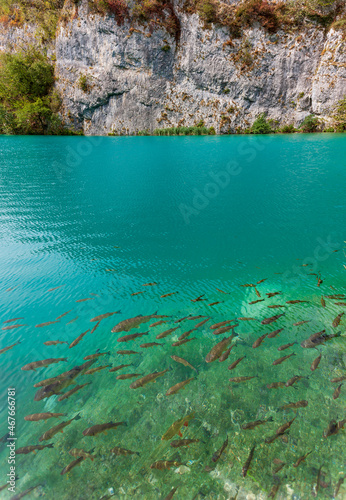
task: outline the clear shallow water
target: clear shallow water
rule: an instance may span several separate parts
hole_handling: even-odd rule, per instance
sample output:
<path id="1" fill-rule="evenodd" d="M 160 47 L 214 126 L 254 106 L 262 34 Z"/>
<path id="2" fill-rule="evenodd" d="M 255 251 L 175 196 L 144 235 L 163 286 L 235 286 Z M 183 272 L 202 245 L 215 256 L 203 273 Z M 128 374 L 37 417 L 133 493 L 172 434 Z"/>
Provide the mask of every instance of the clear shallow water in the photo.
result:
<path id="1" fill-rule="evenodd" d="M 345 418 L 345 387 L 336 401 L 332 397 L 336 384 L 329 383 L 331 378 L 344 375 L 346 359 L 345 338 L 334 339 L 323 346 L 320 367 L 312 373 L 309 365 L 318 355 L 317 350 L 302 349 L 299 344 L 312 333 L 325 329 L 330 333 L 346 330 L 344 318 L 336 330 L 330 323 L 345 307 L 334 304 L 339 300 L 326 299 L 327 308 L 321 306 L 320 295 L 346 294 L 344 245 L 346 212 L 345 193 L 345 135 L 324 134 L 269 137 L 93 138 L 0 137 L 0 230 L 1 322 L 20 316 L 21 328 L 0 331 L 0 349 L 19 341 L 23 342 L 0 356 L 0 437 L 7 433 L 7 387 L 17 388 L 17 447 L 38 443 L 38 437 L 59 421 L 25 422 L 23 416 L 47 410 L 82 416 L 53 438 L 54 448 L 17 456 L 17 493 L 40 483 L 32 498 L 44 492 L 47 498 L 101 498 L 112 487 L 116 498 L 164 498 L 177 485 L 176 499 L 233 498 L 240 486 L 239 500 L 245 491 L 253 491 L 258 499 L 273 487 L 274 458 L 288 463 L 278 475 L 282 482 L 277 498 L 312 498 L 311 490 L 322 463 L 328 488 L 320 488 L 319 497 L 331 498 L 336 483 L 345 471 L 345 430 L 326 439 L 321 435 L 331 420 Z M 83 363 L 83 357 L 98 350 L 111 352 L 92 366 L 134 364 L 116 373 L 104 371 L 76 378 L 77 384 L 92 382 L 65 401 L 57 402 L 57 396 L 34 403 L 35 383 Z M 267 327 L 256 321 L 238 321 L 236 345 L 227 361 L 207 364 L 204 357 L 223 336 L 213 336 L 210 324 L 237 317 L 265 318 L 284 311 L 286 315 Z M 149 335 L 125 344 L 116 342 L 121 335 L 110 331 L 122 319 L 156 312 L 173 316 L 166 325 L 149 328 Z M 176 325 L 174 321 L 189 314 L 210 316 L 211 321 L 191 334 L 194 340 L 177 348 L 170 344 L 201 320 L 180 322 L 180 328 L 148 350 L 138 346 L 153 341 L 158 333 Z M 170 424 L 195 410 L 196 416 L 183 430 L 184 438 L 200 438 L 200 442 L 177 450 L 161 439 Z M 263 443 L 283 423 L 292 419 L 297 410 L 277 411 L 284 403 L 308 399 L 308 407 L 300 409 L 285 442 Z M 128 388 L 132 380 L 115 380 L 118 373 L 149 373 L 170 368 L 163 378 L 138 390 Z M 93 334 L 88 333 L 76 347 L 42 345 L 47 339 L 70 342 L 93 325 L 91 317 L 119 309 L 121 313 L 104 320 Z M 95 461 L 85 460 L 66 477 L 59 472 L 74 459 L 67 453 L 73 448 L 94 449 Z M 128 426 L 93 437 L 83 437 L 82 431 L 93 424 L 124 420 Z M 19 370 L 25 363 L 53 357 L 68 357 L 68 361 L 30 372 Z M 163 471 L 150 469 L 150 465 L 159 459 L 179 461 L 189 469 L 176 467 Z M 294 375 L 306 376 L 293 387 L 268 390 L 265 384 L 287 380 Z M 285 328 L 275 339 L 267 339 L 257 350 L 251 347 L 256 338 L 278 328 Z M 196 379 L 176 395 L 164 396 L 169 387 L 192 376 Z M 111 457 L 110 451 L 115 445 L 139 452 L 140 456 Z M 245 422 L 272 417 L 273 421 L 248 432 L 240 428 Z M 254 442 L 258 444 L 246 479 L 240 472 Z M 0 450 L 1 485 L 6 483 L 8 450 Z M 215 465 L 210 458 L 229 435 L 229 446 Z M 248 305 L 258 297 L 253 288 L 240 286 L 268 278 L 257 287 L 264 302 Z M 229 376 L 257 375 L 253 380 L 230 386 Z M 198 373 L 173 361 L 171 355 L 183 357 L 198 369 Z M 53 325 L 35 329 L 37 324 L 54 320 L 69 309 L 70 313 Z M 272 361 L 293 351 L 297 354 L 281 365 L 273 366 Z M 291 466 L 298 458 L 310 450 L 315 450 L 297 469 Z M 120 349 L 138 350 L 139 355 L 121 356 L 115 352 Z M 241 356 L 247 356 L 232 372 L 226 368 Z M 299 343 L 280 353 L 276 347 L 295 341 Z M 287 305 L 286 300 L 308 300 L 305 304 Z M 152 321 L 129 333 L 147 331 Z M 318 288 L 314 273 L 320 273 L 324 282 Z M 207 301 L 190 302 L 203 293 Z M 265 294 L 277 291 L 283 293 L 269 299 Z M 274 304 L 285 305 L 281 310 L 266 307 Z M 163 294 L 179 291 L 174 296 L 159 298 Z M 346 498 L 344 485 L 338 498 Z M 156 286 L 142 287 L 149 282 L 158 282 Z M 298 327 L 292 323 L 311 320 Z M 12 496 L 2 490 L 3 499 Z"/>

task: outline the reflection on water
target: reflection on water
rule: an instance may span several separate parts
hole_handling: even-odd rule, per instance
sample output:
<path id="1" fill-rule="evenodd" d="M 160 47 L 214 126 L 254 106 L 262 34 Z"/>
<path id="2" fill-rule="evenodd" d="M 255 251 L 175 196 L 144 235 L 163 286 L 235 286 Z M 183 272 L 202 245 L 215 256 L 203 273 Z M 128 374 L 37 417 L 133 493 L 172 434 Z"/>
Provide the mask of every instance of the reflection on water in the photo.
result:
<path id="1" fill-rule="evenodd" d="M 345 218 L 343 136 L 311 136 L 300 137 L 244 138 L 106 138 L 83 150 L 88 138 L 0 138 L 1 239 L 0 257 L 2 316 L 0 350 L 21 342 L 0 355 L 0 436 L 7 437 L 7 387 L 16 388 L 16 446 L 54 445 L 16 456 L 17 494 L 37 485 L 28 497 L 54 498 L 166 498 L 172 490 L 176 499 L 220 499 L 265 497 L 278 488 L 277 498 L 331 498 L 344 472 L 345 431 L 333 423 L 346 419 L 343 381 L 330 382 L 346 375 L 344 254 L 343 249 Z M 49 397 L 39 400 L 35 384 L 68 372 L 48 390 Z M 0 443 L 1 486 L 6 484 L 8 450 L 5 440 Z M 234 332 L 234 338 L 209 363 L 205 359 L 213 347 Z M 33 370 L 20 370 L 26 364 L 50 358 L 68 358 Z M 125 423 L 92 436 L 83 430 L 111 422 Z M 65 415 L 36 421 L 23 420 L 25 416 L 46 412 L 61 413 Z M 302 348 L 301 343 L 323 329 L 329 340 L 316 336 L 316 348 Z M 155 381 L 133 389 L 138 379 L 155 372 L 165 372 Z M 116 324 L 140 314 L 167 318 L 143 318 L 111 332 Z M 49 440 L 40 439 L 50 428 L 75 418 Z M 82 451 L 87 452 L 66 475 L 61 473 Z M 72 370 L 94 354 L 100 354 L 87 368 Z M 208 184 L 223 177 L 215 197 Z M 225 176 L 230 163 L 238 165 L 237 175 Z M 142 336 L 117 342 L 123 336 L 149 332 Z M 168 440 L 162 438 L 176 421 L 172 432 Z M 339 498 L 345 498 L 345 486 L 340 485 Z M 235 377 L 252 377 L 238 382 L 228 380 Z M 3 488 L 0 498 L 12 498 Z M 285 355 L 290 357 L 277 364 L 272 364 Z M 280 426 L 293 421 L 283 433 Z M 217 329 L 210 326 L 227 321 Z M 183 388 L 175 385 L 190 380 Z"/>

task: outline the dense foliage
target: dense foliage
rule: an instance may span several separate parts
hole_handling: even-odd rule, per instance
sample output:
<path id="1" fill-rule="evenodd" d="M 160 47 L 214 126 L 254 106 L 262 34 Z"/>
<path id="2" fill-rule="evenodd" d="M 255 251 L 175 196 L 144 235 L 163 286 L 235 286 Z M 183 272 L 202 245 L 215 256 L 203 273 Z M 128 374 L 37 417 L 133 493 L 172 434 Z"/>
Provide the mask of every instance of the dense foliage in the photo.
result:
<path id="1" fill-rule="evenodd" d="M 61 134 L 66 132 L 57 114 L 60 104 L 59 98 L 52 90 L 54 79 L 54 70 L 53 66 L 45 54 L 33 47 L 29 47 L 26 51 L 10 54 L 2 54 L 0 58 L 0 133 L 11 134 Z"/>

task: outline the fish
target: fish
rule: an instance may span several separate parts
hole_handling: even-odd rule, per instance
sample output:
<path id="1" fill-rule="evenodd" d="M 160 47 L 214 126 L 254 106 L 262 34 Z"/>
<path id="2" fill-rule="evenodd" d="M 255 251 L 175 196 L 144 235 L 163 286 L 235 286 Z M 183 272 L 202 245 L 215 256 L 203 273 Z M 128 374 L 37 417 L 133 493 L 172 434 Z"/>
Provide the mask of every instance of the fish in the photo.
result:
<path id="1" fill-rule="evenodd" d="M 219 362 L 222 362 L 228 359 L 229 356 L 231 351 L 236 345 L 237 344 L 233 344 L 233 345 L 229 347 L 226 351 L 223 352 L 219 358 Z"/>
<path id="2" fill-rule="evenodd" d="M 57 320 L 53 320 L 55 321 L 51 321 L 43 323 L 36 325 L 34 326 L 37 328 L 39 328 L 51 325 L 60 322 Z"/>
<path id="3" fill-rule="evenodd" d="M 163 298 L 171 296 L 180 292 L 177 291 L 175 292 L 167 293 L 163 295 L 160 296 L 160 298 Z"/>
<path id="4" fill-rule="evenodd" d="M 246 283 L 246 284 L 239 285 L 242 287 L 255 287 L 255 285 L 254 284 L 250 284 Z"/>
<path id="5" fill-rule="evenodd" d="M 35 393 L 34 401 L 40 401 L 50 397 L 57 394 L 61 394 L 61 391 L 69 386 L 73 383 L 74 378 L 79 374 L 77 374 L 62 378 L 61 380 L 58 380 L 46 386 L 44 386 Z"/>
<path id="6" fill-rule="evenodd" d="M 226 292 L 220 289 L 217 288 L 215 289 L 221 293 L 225 294 L 229 294 L 229 292 Z"/>
<path id="7" fill-rule="evenodd" d="M 64 344 L 68 344 L 68 342 L 66 341 L 62 341 L 56 340 L 58 341 L 47 341 L 43 343 L 44 345 L 49 346 Z"/>
<path id="8" fill-rule="evenodd" d="M 173 355 L 169 356 L 175 361 L 182 364 L 186 367 L 188 367 L 196 371 L 197 373 L 197 369 L 188 362 L 188 361 L 183 358 Z"/>
<path id="9" fill-rule="evenodd" d="M 22 319 L 24 319 L 24 317 L 15 317 L 17 318 L 13 318 L 5 321 L 2 323 L 4 324 L 16 321 Z"/>
<path id="10" fill-rule="evenodd" d="M 205 296 L 205 294 L 203 294 L 199 296 L 195 299 L 191 299 L 191 302 L 195 302 L 207 300 L 208 299 L 205 299 L 201 298 Z"/>
<path id="11" fill-rule="evenodd" d="M 81 457 L 80 457 L 73 461 L 65 467 L 63 469 L 60 474 L 63 475 L 69 472 L 75 467 L 80 464 L 84 459 L 82 455 Z"/>
<path id="12" fill-rule="evenodd" d="M 69 453 L 70 455 L 76 458 L 82 457 L 85 461 L 88 457 L 91 461 L 94 461 L 95 456 L 91 455 L 92 452 L 93 454 L 94 448 L 87 452 L 85 450 L 81 449 L 74 448 L 69 451 Z"/>
<path id="13" fill-rule="evenodd" d="M 341 319 L 344 314 L 344 312 L 343 312 L 339 314 L 338 314 L 334 320 L 333 319 L 332 326 L 335 328 L 339 326 Z"/>
<path id="14" fill-rule="evenodd" d="M 230 365 L 228 366 L 228 370 L 233 370 L 246 356 L 244 356 L 239 358 Z"/>
<path id="15" fill-rule="evenodd" d="M 19 341 L 15 343 L 0 350 L 0 354 L 2 354 L 13 348 L 18 345 L 21 344 L 21 341 Z"/>
<path id="16" fill-rule="evenodd" d="M 282 363 L 286 360 L 290 358 L 291 357 L 296 355 L 297 354 L 293 353 L 292 354 L 284 356 L 276 360 L 271 364 L 274 365 L 278 365 Z"/>
<path id="17" fill-rule="evenodd" d="M 81 419 L 79 412 L 76 416 L 69 420 L 60 423 L 48 430 L 39 438 L 39 442 L 52 439 L 58 432 L 63 432 L 63 429 L 67 426 L 71 424 L 74 420 L 76 421 L 80 419 Z"/>
<path id="18" fill-rule="evenodd" d="M 336 294 L 332 295 L 326 295 L 325 297 L 329 299 L 336 300 L 343 299 L 345 298 L 345 294 Z"/>
<path id="19" fill-rule="evenodd" d="M 289 300 L 291 301 L 286 301 L 287 304 L 293 304 L 304 303 L 308 303 L 308 301 L 300 300 Z"/>
<path id="20" fill-rule="evenodd" d="M 273 297 L 277 295 L 281 294 L 281 292 L 270 292 L 265 294 L 269 297 L 267 298 L 269 298 Z"/>
<path id="21" fill-rule="evenodd" d="M 171 500 L 173 497 L 178 488 L 179 487 L 173 487 L 169 493 L 163 500 Z"/>
<path id="22" fill-rule="evenodd" d="M 286 306 L 283 305 L 267 305 L 268 308 L 276 309 L 277 308 L 282 308 Z"/>
<path id="23" fill-rule="evenodd" d="M 335 305 L 342 306 L 346 306 L 346 302 L 336 302 Z"/>
<path id="24" fill-rule="evenodd" d="M 63 413 L 59 413 L 43 412 L 45 413 L 40 413 L 32 414 L 25 416 L 24 419 L 26 421 L 36 421 L 43 420 L 45 421 L 49 419 L 50 418 L 58 418 L 62 416 L 66 416 L 67 415 Z"/>
<path id="25" fill-rule="evenodd" d="M 122 355 L 129 355 L 138 354 L 138 352 L 131 350 L 121 350 L 117 351 L 117 354 Z"/>
<path id="26" fill-rule="evenodd" d="M 259 299 L 251 302 L 249 302 L 249 305 L 253 305 L 260 302 L 264 301 L 266 299 Z"/>
<path id="27" fill-rule="evenodd" d="M 72 323 L 76 321 L 78 318 L 78 316 L 74 318 L 67 323 L 66 322 L 67 325 Z"/>
<path id="28" fill-rule="evenodd" d="M 262 279 L 256 282 L 258 283 L 255 284 L 260 284 L 267 280 L 269 278 L 266 278 Z"/>
<path id="29" fill-rule="evenodd" d="M 75 347 L 83 338 L 87 333 L 88 333 L 89 329 L 88 330 L 82 333 L 73 341 L 71 343 L 69 346 L 69 348 Z"/>
<path id="30" fill-rule="evenodd" d="M 258 348 L 262 343 L 267 336 L 268 334 L 266 333 L 261 336 L 253 343 L 252 348 Z"/>
<path id="31" fill-rule="evenodd" d="M 285 315 L 285 313 L 282 313 L 265 319 L 261 321 L 261 324 L 265 325 L 267 324 L 271 324 L 271 323 L 276 321 L 281 317 Z"/>
<path id="32" fill-rule="evenodd" d="M 101 352 L 103 353 L 97 352 L 94 354 L 85 356 L 83 359 L 84 360 L 89 360 L 96 359 L 101 356 L 108 355 L 112 354 L 108 351 L 106 352 Z"/>
<path id="33" fill-rule="evenodd" d="M 188 446 L 191 444 L 197 443 L 201 440 L 197 439 L 180 439 L 172 441 L 171 440 L 170 446 L 174 448 L 178 448 Z"/>
<path id="34" fill-rule="evenodd" d="M 293 326 L 298 326 L 302 325 L 311 321 L 312 320 L 304 320 L 302 321 L 298 321 L 300 322 L 293 323 Z"/>
<path id="35" fill-rule="evenodd" d="M 342 476 L 344 477 L 339 478 L 338 482 L 334 491 L 333 499 L 334 498 L 336 498 L 342 485 L 344 482 L 346 476 Z"/>
<path id="36" fill-rule="evenodd" d="M 121 337 L 117 339 L 117 342 L 127 342 L 143 336 L 145 336 L 149 334 L 149 332 L 144 332 L 142 333 L 138 333 L 126 335 Z"/>
<path id="37" fill-rule="evenodd" d="M 165 344 L 154 342 L 148 342 L 150 343 L 145 343 L 140 345 L 141 348 L 150 348 L 156 346 L 162 346 Z"/>
<path id="38" fill-rule="evenodd" d="M 98 322 L 111 316 L 115 314 L 117 314 L 121 313 L 120 309 L 119 311 L 116 311 L 102 314 L 95 317 L 90 320 L 92 322 Z"/>
<path id="39" fill-rule="evenodd" d="M 253 459 L 254 451 L 255 453 L 256 444 L 254 444 L 250 451 L 249 455 L 243 467 L 242 468 L 242 475 L 245 479 L 246 476 L 252 460 Z"/>
<path id="40" fill-rule="evenodd" d="M 330 422 L 330 423 L 327 429 L 324 431 L 323 436 L 325 438 L 326 438 L 332 435 L 336 435 L 339 431 L 339 430 L 343 428 L 346 422 L 346 419 L 345 419 L 338 422 L 334 420 Z"/>
<path id="41" fill-rule="evenodd" d="M 97 322 L 90 332 L 90 334 L 93 334 L 98 327 L 99 327 L 100 323 L 100 322 L 101 321 Z"/>
<path id="42" fill-rule="evenodd" d="M 298 459 L 293 465 L 293 467 L 297 468 L 307 457 L 308 455 L 312 453 L 312 451 L 309 452 L 299 458 Z"/>
<path id="43" fill-rule="evenodd" d="M 112 365 L 102 365 L 104 366 L 99 366 L 88 370 L 83 374 L 87 375 L 90 375 L 102 370 L 103 370 L 111 366 Z"/>
<path id="44" fill-rule="evenodd" d="M 224 302 L 222 301 L 217 301 L 213 302 L 207 305 L 209 306 L 213 306 Z"/>
<path id="45" fill-rule="evenodd" d="M 132 373 L 130 374 L 122 374 L 117 376 L 116 379 L 119 380 L 125 380 L 140 376 L 143 374 L 139 373 Z"/>
<path id="46" fill-rule="evenodd" d="M 250 380 L 251 379 L 258 377 L 256 376 L 242 376 L 238 377 L 234 377 L 229 379 L 229 381 L 234 383 L 238 383 Z"/>
<path id="47" fill-rule="evenodd" d="M 219 449 L 214 453 L 212 457 L 212 461 L 215 463 L 219 460 L 223 452 L 224 452 L 228 445 L 228 435 L 226 439 L 227 440 L 225 440 L 220 449 Z"/>
<path id="48" fill-rule="evenodd" d="M 177 467 L 181 465 L 182 465 L 182 463 L 177 461 L 159 460 L 150 465 L 150 468 L 153 469 L 163 470 L 168 469 L 168 470 L 172 467 L 174 466 Z"/>
<path id="49" fill-rule="evenodd" d="M 133 296 L 134 296 L 145 293 L 145 291 L 137 291 L 139 292 L 135 292 L 130 295 Z"/>
<path id="50" fill-rule="evenodd" d="M 237 324 L 225 326 L 215 330 L 213 332 L 214 335 L 219 335 L 228 332 L 228 331 L 233 329 L 240 325 L 237 322 Z"/>
<path id="51" fill-rule="evenodd" d="M 326 308 L 324 307 L 326 307 L 326 303 L 322 295 L 321 298 L 321 303 L 322 307 Z"/>
<path id="52" fill-rule="evenodd" d="M 163 332 L 159 333 L 156 337 L 156 339 L 159 339 L 164 338 L 168 336 L 179 328 L 180 327 L 177 327 L 173 328 L 166 330 Z"/>
<path id="53" fill-rule="evenodd" d="M 331 379 L 331 383 L 336 383 L 341 382 L 345 380 L 346 380 L 346 375 L 343 376 L 339 377 L 338 377 Z"/>
<path id="54" fill-rule="evenodd" d="M 59 403 L 60 402 L 68 398 L 75 393 L 84 387 L 90 384 L 90 382 L 79 385 L 77 385 L 73 388 L 62 395 L 58 398 Z"/>
<path id="55" fill-rule="evenodd" d="M 287 433 L 282 432 L 284 433 L 280 433 L 282 434 L 277 433 L 271 436 L 266 438 L 265 441 L 266 444 L 269 444 L 275 441 L 276 439 L 281 438 L 287 434 Z"/>
<path id="56" fill-rule="evenodd" d="M 86 429 L 82 432 L 83 436 L 95 436 L 101 433 L 105 433 L 109 430 L 114 430 L 121 425 L 128 425 L 124 422 L 108 422 L 110 423 L 98 424 L 94 425 Z"/>
<path id="57" fill-rule="evenodd" d="M 144 284 L 141 286 L 154 286 L 158 284 L 157 282 L 152 282 Z"/>
<path id="58" fill-rule="evenodd" d="M 118 456 L 124 456 L 135 455 L 140 456 L 140 453 L 136 451 L 132 451 L 124 448 L 119 447 L 115 447 L 110 450 L 111 455 L 112 454 Z"/>
<path id="59" fill-rule="evenodd" d="M 151 327 L 155 327 L 165 323 L 167 323 L 167 321 L 165 320 L 160 320 L 156 322 L 155 322 L 148 326 Z"/>
<path id="60" fill-rule="evenodd" d="M 297 414 L 293 419 L 283 424 L 277 429 L 276 434 L 280 435 L 286 432 L 291 426 L 297 417 Z"/>
<path id="61" fill-rule="evenodd" d="M 232 322 L 237 320 L 233 319 L 232 320 L 228 320 L 217 323 L 214 324 L 210 326 L 210 329 L 217 329 L 226 325 Z"/>
<path id="62" fill-rule="evenodd" d="M 173 386 L 169 389 L 167 390 L 166 395 L 167 396 L 175 394 L 187 385 L 193 380 L 194 380 L 194 377 L 192 377 L 184 381 L 178 383 Z"/>
<path id="63" fill-rule="evenodd" d="M 284 328 L 281 328 L 276 330 L 272 332 L 270 332 L 267 336 L 267 338 L 273 338 L 277 336 L 278 334 L 284 330 Z"/>
<path id="64" fill-rule="evenodd" d="M 322 352 L 312 363 L 310 369 L 311 371 L 315 371 L 318 367 L 322 357 Z"/>
<path id="65" fill-rule="evenodd" d="M 214 361 L 220 358 L 221 354 L 228 348 L 234 337 L 233 333 L 230 337 L 226 337 L 216 344 L 207 355 L 205 359 L 206 362 L 209 363 Z"/>
<path id="66" fill-rule="evenodd" d="M 24 326 L 28 326 L 24 324 L 15 324 L 17 325 L 12 325 L 4 327 L 2 327 L 2 330 L 5 331 L 11 330 Z"/>
<path id="67" fill-rule="evenodd" d="M 193 340 L 195 340 L 195 338 L 187 338 L 180 340 L 176 342 L 172 343 L 172 346 L 176 347 L 187 343 Z"/>
<path id="68" fill-rule="evenodd" d="M 257 321 L 256 318 L 250 317 L 239 317 L 238 320 L 245 321 Z"/>
<path id="69" fill-rule="evenodd" d="M 115 372 L 125 367 L 131 366 L 133 364 L 121 364 L 123 365 L 119 365 L 110 369 L 109 372 Z"/>
<path id="70" fill-rule="evenodd" d="M 293 343 L 289 343 L 279 347 L 277 350 L 280 351 L 286 350 L 286 349 L 291 347 L 296 344 L 298 343 L 296 342 L 291 342 Z"/>
<path id="71" fill-rule="evenodd" d="M 256 295 L 259 297 L 261 297 L 260 292 L 256 289 L 258 288 L 254 287 Z"/>
<path id="72" fill-rule="evenodd" d="M 278 473 L 286 464 L 287 463 L 283 462 L 279 464 L 278 467 L 276 467 L 273 471 L 273 473 L 274 475 Z"/>
<path id="73" fill-rule="evenodd" d="M 323 465 L 321 465 L 318 471 L 317 477 L 316 484 L 312 489 L 312 494 L 315 498 L 318 494 L 320 486 L 322 486 L 323 483 L 321 479 L 322 473 L 322 469 Z"/>
<path id="74" fill-rule="evenodd" d="M 90 300 L 94 300 L 94 298 L 83 298 L 85 299 L 81 299 L 74 301 L 77 303 L 85 302 Z"/>
<path id="75" fill-rule="evenodd" d="M 319 276 L 317 284 L 318 288 L 323 282 L 323 281 Z"/>
<path id="76" fill-rule="evenodd" d="M 159 372 L 155 372 L 147 375 L 133 382 L 130 386 L 131 389 L 136 389 L 142 387 L 143 387 L 149 383 L 152 382 L 156 381 L 156 379 L 164 375 L 168 370 L 169 369 L 165 369 L 165 370 Z"/>
<path id="77" fill-rule="evenodd" d="M 24 491 L 25 492 L 19 493 L 17 494 L 12 497 L 11 496 L 11 500 L 19 500 L 26 496 L 31 492 L 38 488 L 42 484 L 38 484 L 38 485 L 31 487 Z M 8 487 L 8 484 L 7 485 Z"/>
<path id="78" fill-rule="evenodd" d="M 57 317 L 56 320 L 59 320 L 69 314 L 72 310 L 70 310 L 66 312 Z"/>
<path id="79" fill-rule="evenodd" d="M 68 358 L 49 358 L 47 359 L 29 363 L 25 365 L 20 369 L 24 371 L 28 371 L 32 370 L 36 371 L 37 368 L 46 367 L 50 365 L 51 364 L 58 363 L 62 361 L 66 362 Z"/>
<path id="80" fill-rule="evenodd" d="M 210 318 L 209 318 L 202 320 L 202 321 L 195 325 L 194 329 L 196 329 L 202 326 L 209 321 L 210 321 Z"/>
<path id="81" fill-rule="evenodd" d="M 300 376 L 294 376 L 285 383 L 285 386 L 288 387 L 292 386 L 294 383 L 302 379 L 304 377 Z"/>
<path id="82" fill-rule="evenodd" d="M 43 450 L 45 448 L 53 448 L 54 446 L 54 444 L 52 442 L 51 444 L 45 445 L 32 445 L 20 448 L 18 448 L 15 450 L 15 454 L 27 454 L 33 452 L 35 452 L 39 450 Z"/>
<path id="83" fill-rule="evenodd" d="M 308 401 L 304 400 L 300 400 L 302 401 L 295 402 L 291 402 L 280 407 L 279 410 L 283 410 L 292 408 L 293 409 L 300 408 L 308 406 Z"/>
<path id="84" fill-rule="evenodd" d="M 139 315 L 135 317 L 124 320 L 119 323 L 113 327 L 111 331 L 112 333 L 116 333 L 124 331 L 127 332 L 134 328 L 138 328 L 141 324 L 146 323 L 152 319 L 157 318 L 157 319 L 169 317 L 164 315 L 158 315 L 156 311 L 154 314 L 149 315 L 145 316 Z"/>
<path id="85" fill-rule="evenodd" d="M 333 398 L 334 400 L 338 398 L 340 396 L 342 384 L 340 384 L 335 390 L 333 394 Z"/>
<path id="86" fill-rule="evenodd" d="M 269 420 L 269 422 L 274 420 L 273 419 L 272 417 L 267 418 L 269 419 L 263 420 L 258 420 L 251 422 L 246 423 L 241 426 L 242 429 L 245 430 L 251 430 L 257 427 L 258 426 L 266 424 Z"/>
<path id="87" fill-rule="evenodd" d="M 61 286 L 57 286 L 52 288 L 47 291 L 49 292 L 54 291 L 66 285 L 59 285 Z"/>
<path id="88" fill-rule="evenodd" d="M 314 334 L 300 344 L 302 348 L 314 348 L 318 345 L 323 344 L 327 341 L 340 336 L 341 332 L 329 335 L 325 334 L 325 330 L 322 330 L 324 331 Z"/>
<path id="89" fill-rule="evenodd" d="M 195 332 L 195 328 L 194 328 L 190 330 L 182 333 L 178 338 L 178 340 L 183 340 L 189 336 L 194 330 Z"/>
<path id="90" fill-rule="evenodd" d="M 285 382 L 275 382 L 273 383 L 267 384 L 266 388 L 267 387 L 269 389 L 277 388 L 281 388 L 285 386 Z"/>
<path id="91" fill-rule="evenodd" d="M 163 441 L 172 439 L 175 435 L 180 435 L 178 436 L 182 437 L 181 431 L 181 427 L 184 426 L 188 426 L 188 424 L 195 416 L 195 412 L 191 412 L 193 413 L 189 414 L 182 418 L 173 422 L 173 423 L 161 438 Z"/>
<path id="92" fill-rule="evenodd" d="M 174 321 L 174 323 L 179 323 L 184 321 L 190 318 L 190 315 L 189 315 Z"/>

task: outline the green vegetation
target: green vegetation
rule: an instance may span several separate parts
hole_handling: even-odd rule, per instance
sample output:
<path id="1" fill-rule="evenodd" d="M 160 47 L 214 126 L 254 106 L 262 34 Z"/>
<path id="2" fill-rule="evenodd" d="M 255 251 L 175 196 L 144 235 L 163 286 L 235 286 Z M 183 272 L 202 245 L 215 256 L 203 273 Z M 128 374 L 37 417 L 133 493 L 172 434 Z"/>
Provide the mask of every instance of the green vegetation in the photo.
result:
<path id="1" fill-rule="evenodd" d="M 318 118 L 313 115 L 308 115 L 303 121 L 301 125 L 300 124 L 300 129 L 305 133 L 311 133 L 316 132 L 320 123 L 319 122 Z"/>
<path id="2" fill-rule="evenodd" d="M 252 126 L 246 132 L 246 133 L 253 134 L 269 134 L 274 132 L 270 123 L 271 122 L 268 122 L 266 117 L 266 113 L 261 113 L 254 122 Z"/>
<path id="3" fill-rule="evenodd" d="M 204 126 L 186 127 L 180 126 L 182 127 L 175 127 L 160 129 L 155 129 L 152 135 L 159 136 L 176 136 L 197 135 L 215 135 L 215 131 L 213 127 L 209 128 Z"/>
<path id="4" fill-rule="evenodd" d="M 90 91 L 90 87 L 87 75 L 82 75 L 79 77 L 78 84 L 79 88 L 84 92 L 88 92 Z"/>
<path id="5" fill-rule="evenodd" d="M 57 95 L 52 90 L 54 79 L 54 69 L 47 56 L 34 47 L 29 47 L 26 51 L 10 54 L 2 54 L 0 58 L 0 133 L 7 134 L 64 134 L 69 133 L 63 126 L 57 112 L 60 106 L 60 101 Z"/>
<path id="6" fill-rule="evenodd" d="M 333 115 L 333 119 L 335 126 L 335 130 L 338 132 L 345 132 L 346 130 L 346 96 L 341 100 L 339 101 L 336 107 L 335 111 Z"/>
<path id="7" fill-rule="evenodd" d="M 288 124 L 290 125 L 286 125 L 282 126 L 280 130 L 278 130 L 282 133 L 293 133 L 297 132 L 293 124 Z"/>

